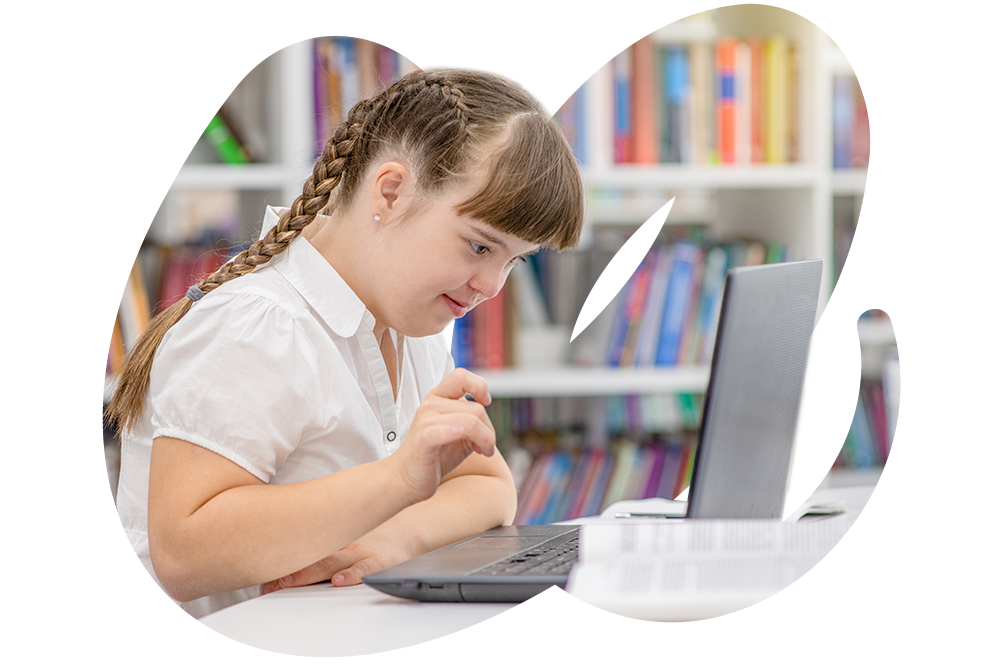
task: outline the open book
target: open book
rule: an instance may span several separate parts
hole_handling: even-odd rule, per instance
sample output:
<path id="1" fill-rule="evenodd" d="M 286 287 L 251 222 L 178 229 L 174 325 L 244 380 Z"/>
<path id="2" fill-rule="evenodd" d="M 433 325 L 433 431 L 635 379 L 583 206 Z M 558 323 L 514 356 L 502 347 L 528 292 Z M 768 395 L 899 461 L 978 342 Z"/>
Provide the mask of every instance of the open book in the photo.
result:
<path id="1" fill-rule="evenodd" d="M 632 524 L 584 525 L 581 530 L 579 560 L 572 570 L 566 591 L 592 605 L 622 615 L 640 619 L 675 621 L 711 618 L 747 607 L 783 589 L 811 569 L 841 538 L 853 521 L 848 514 L 815 521 L 792 523 L 775 520 L 691 520 L 658 524 L 636 523 Z"/>

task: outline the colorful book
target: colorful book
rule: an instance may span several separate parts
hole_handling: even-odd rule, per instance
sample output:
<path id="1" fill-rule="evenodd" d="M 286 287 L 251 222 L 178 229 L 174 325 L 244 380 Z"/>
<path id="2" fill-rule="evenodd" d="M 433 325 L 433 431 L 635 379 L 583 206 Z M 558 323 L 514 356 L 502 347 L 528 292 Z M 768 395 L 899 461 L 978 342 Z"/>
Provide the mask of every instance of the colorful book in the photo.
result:
<path id="1" fill-rule="evenodd" d="M 765 41 L 764 49 L 766 94 L 765 115 L 765 152 L 767 163 L 782 163 L 788 160 L 788 116 L 789 112 L 788 89 L 788 42 L 782 35 L 774 35 Z"/>
<path id="2" fill-rule="evenodd" d="M 644 37 L 632 45 L 632 102 L 631 153 L 633 163 L 651 164 L 660 162 L 659 142 L 656 107 L 661 102 L 657 85 L 655 47 L 650 37 Z"/>
<path id="3" fill-rule="evenodd" d="M 736 91 L 735 87 L 736 71 L 736 40 L 727 38 L 719 40 L 716 45 L 716 55 L 717 77 L 720 93 L 716 102 L 716 129 L 718 153 L 722 163 L 730 164 L 736 161 Z"/>
<path id="4" fill-rule="evenodd" d="M 686 46 L 671 46 L 667 48 L 666 63 L 667 118 L 669 123 L 668 138 L 668 153 L 666 161 L 678 163 L 691 161 L 691 139 L 688 122 L 689 74 Z"/>
<path id="5" fill-rule="evenodd" d="M 687 242 L 679 242 L 674 245 L 660 330 L 655 362 L 656 366 L 673 366 L 677 364 L 681 346 L 681 335 L 684 329 L 690 300 L 692 294 L 695 266 L 701 250 L 695 245 Z"/>
<path id="6" fill-rule="evenodd" d="M 244 164 L 251 161 L 248 153 L 244 146 L 237 140 L 229 124 L 219 112 L 212 118 L 204 132 L 204 136 L 222 161 L 227 164 Z"/>
<path id="7" fill-rule="evenodd" d="M 631 97 L 632 55 L 631 49 L 625 49 L 613 59 L 614 85 L 614 163 L 628 163 L 632 161 L 632 120 Z"/>

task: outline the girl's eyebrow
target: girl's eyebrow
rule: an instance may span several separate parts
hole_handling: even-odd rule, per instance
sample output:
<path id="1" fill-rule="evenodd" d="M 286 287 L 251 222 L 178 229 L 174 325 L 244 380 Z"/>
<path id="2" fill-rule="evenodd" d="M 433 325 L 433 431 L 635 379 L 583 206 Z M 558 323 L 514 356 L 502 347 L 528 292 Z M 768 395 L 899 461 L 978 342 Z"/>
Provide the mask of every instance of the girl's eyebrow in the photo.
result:
<path id="1" fill-rule="evenodd" d="M 475 224 L 470 224 L 473 231 L 483 238 L 489 243 L 498 247 L 505 251 L 508 251 L 508 247 L 502 240 Z"/>
<path id="2" fill-rule="evenodd" d="M 496 246 L 505 251 L 509 251 L 507 246 L 502 240 L 478 225 L 470 222 L 470 228 L 489 243 Z M 534 250 L 522 254 L 519 256 L 530 256 L 538 253 L 542 248 L 538 247 Z"/>

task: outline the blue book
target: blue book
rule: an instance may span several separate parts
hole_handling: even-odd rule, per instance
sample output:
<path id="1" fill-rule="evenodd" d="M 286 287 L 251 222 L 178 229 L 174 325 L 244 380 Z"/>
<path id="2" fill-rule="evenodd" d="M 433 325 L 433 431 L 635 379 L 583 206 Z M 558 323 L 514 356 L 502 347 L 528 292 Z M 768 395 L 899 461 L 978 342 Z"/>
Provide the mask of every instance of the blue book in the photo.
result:
<path id="1" fill-rule="evenodd" d="M 851 433 L 853 437 L 852 460 L 854 467 L 859 468 L 874 467 L 877 462 L 877 457 L 865 403 L 862 395 L 859 395 L 851 428 Z"/>
<path id="2" fill-rule="evenodd" d="M 729 254 L 723 246 L 714 246 L 709 251 L 705 260 L 694 339 L 692 341 L 693 346 L 689 358 L 696 364 L 707 364 L 710 360 L 717 326 L 725 275 L 729 266 Z"/>
<path id="3" fill-rule="evenodd" d="M 606 365 L 613 367 L 618 367 L 621 361 L 622 353 L 627 339 L 630 322 L 630 317 L 627 311 L 627 306 L 635 280 L 630 278 L 616 296 L 619 304 L 614 308 L 615 314 L 608 342 L 606 356 Z"/>
<path id="4" fill-rule="evenodd" d="M 666 64 L 666 96 L 668 128 L 668 154 L 661 160 L 667 162 L 691 162 L 691 155 L 685 153 L 684 147 L 687 143 L 687 102 L 689 91 L 689 70 L 686 46 L 674 46 L 667 49 Z"/>
<path id="5" fill-rule="evenodd" d="M 550 490 L 543 510 L 535 523 L 540 524 L 548 524 L 559 520 L 558 515 L 565 498 L 566 491 L 570 477 L 570 472 L 573 466 L 573 461 L 570 455 L 562 450 L 558 450 L 553 453 L 553 466 L 550 478 Z"/>
<path id="6" fill-rule="evenodd" d="M 631 121 L 632 117 L 631 106 L 631 49 L 627 49 L 614 58 L 614 144 L 615 148 L 614 161 L 618 163 L 626 163 L 631 161 Z"/>
<path id="7" fill-rule="evenodd" d="M 852 134 L 854 122 L 855 106 L 852 77 L 843 75 L 836 75 L 833 80 L 833 102 L 832 106 L 833 116 L 833 168 L 848 168 L 851 164 Z"/>
<path id="8" fill-rule="evenodd" d="M 684 330 L 693 288 L 695 266 L 701 250 L 693 243 L 681 242 L 674 246 L 670 274 L 667 286 L 667 293 L 660 328 L 655 365 L 660 366 L 673 366 L 677 364 L 681 343 L 681 337 Z"/>

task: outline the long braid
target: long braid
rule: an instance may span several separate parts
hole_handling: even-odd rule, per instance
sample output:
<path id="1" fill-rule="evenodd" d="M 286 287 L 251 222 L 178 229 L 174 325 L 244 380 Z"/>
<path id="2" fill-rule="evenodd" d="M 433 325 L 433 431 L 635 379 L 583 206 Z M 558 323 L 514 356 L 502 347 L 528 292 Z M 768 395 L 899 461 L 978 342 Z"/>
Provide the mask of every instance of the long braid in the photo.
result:
<path id="1" fill-rule="evenodd" d="M 250 272 L 285 250 L 327 203 L 331 193 L 341 180 L 362 125 L 352 113 L 337 129 L 335 134 L 327 143 L 300 195 L 289 210 L 282 214 L 279 221 L 265 236 L 240 253 L 214 273 L 202 279 L 197 285 L 205 295 L 225 283 Z M 183 298 L 153 318 L 129 354 L 114 395 L 105 411 L 105 420 L 122 431 L 130 429 L 137 421 L 144 409 L 155 353 L 167 331 L 188 312 L 193 302 L 188 296 Z"/>

